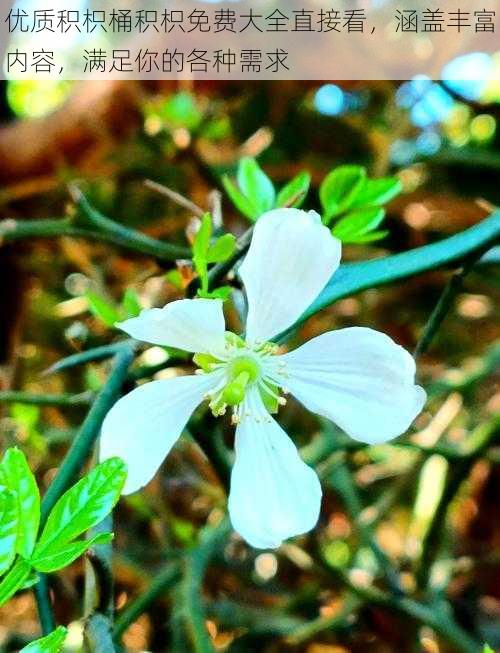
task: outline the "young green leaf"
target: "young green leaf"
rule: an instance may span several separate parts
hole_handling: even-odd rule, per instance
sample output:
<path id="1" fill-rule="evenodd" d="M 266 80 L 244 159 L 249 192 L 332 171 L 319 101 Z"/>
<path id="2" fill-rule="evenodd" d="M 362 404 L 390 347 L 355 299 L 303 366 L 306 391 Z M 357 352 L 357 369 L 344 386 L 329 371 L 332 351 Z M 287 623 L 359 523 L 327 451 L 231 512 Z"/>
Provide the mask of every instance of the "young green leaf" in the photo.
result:
<path id="1" fill-rule="evenodd" d="M 369 207 L 361 209 L 355 210 L 339 220 L 332 229 L 332 235 L 344 242 L 355 242 L 355 239 L 368 233 L 378 227 L 384 218 L 385 213 L 384 209 L 377 207 Z"/>
<path id="2" fill-rule="evenodd" d="M 296 208 L 301 206 L 308 192 L 311 180 L 310 174 L 306 171 L 302 171 L 280 190 L 276 199 L 276 207 L 292 207 Z"/>
<path id="3" fill-rule="evenodd" d="M 97 466 L 65 493 L 59 499 L 50 513 L 44 528 L 33 552 L 33 558 L 39 558 L 48 554 L 62 545 L 70 542 L 87 530 L 98 523 L 109 514 L 118 500 L 126 478 L 126 465 L 120 458 L 110 458 Z"/>
<path id="4" fill-rule="evenodd" d="M 226 174 L 222 178 L 222 182 L 224 189 L 235 206 L 239 211 L 253 222 L 258 218 L 259 212 L 257 208 L 236 186 Z"/>
<path id="5" fill-rule="evenodd" d="M 7 602 L 15 593 L 17 591 L 25 585 L 26 581 L 30 575 L 32 570 L 31 565 L 25 559 L 18 559 L 17 561 L 0 583 L 0 606 Z"/>
<path id="6" fill-rule="evenodd" d="M 60 653 L 67 635 L 67 630 L 64 626 L 59 626 L 48 635 L 32 642 L 20 650 L 20 653 Z"/>
<path id="7" fill-rule="evenodd" d="M 335 169 L 328 174 L 323 181 L 319 189 L 320 199 L 323 208 L 325 224 L 328 224 L 331 219 L 350 208 L 366 181 L 366 171 L 363 167 L 354 165 L 344 165 Z"/>
<path id="8" fill-rule="evenodd" d="M 36 551 L 30 562 L 37 571 L 45 573 L 53 572 L 69 565 L 91 547 L 96 544 L 102 544 L 110 542 L 113 537 L 112 533 L 101 533 L 90 539 L 86 540 L 78 540 L 64 544 L 51 546 L 42 553 L 37 554 Z"/>
<path id="9" fill-rule="evenodd" d="M 124 318 L 128 318 L 137 317 L 141 311 L 141 305 L 136 291 L 131 288 L 127 288 L 123 296 L 121 304 L 122 309 L 124 314 Z"/>
<path id="10" fill-rule="evenodd" d="M 348 242 L 354 243 L 361 244 L 379 241 L 385 238 L 389 235 L 389 230 L 377 230 L 362 235 L 351 237 L 351 240 Z"/>
<path id="11" fill-rule="evenodd" d="M 106 325 L 111 327 L 121 320 L 121 316 L 117 308 L 95 293 L 91 291 L 87 291 L 85 294 L 89 307 L 89 309 L 94 316 L 106 324 Z"/>
<path id="12" fill-rule="evenodd" d="M 402 185 L 399 179 L 395 177 L 385 177 L 387 178 L 367 179 L 352 203 L 350 208 L 373 205 L 380 206 L 387 203 L 397 196 L 402 191 Z"/>
<path id="13" fill-rule="evenodd" d="M 8 448 L 0 464 L 0 480 L 15 496 L 19 518 L 17 530 L 16 552 L 25 558 L 30 556 L 34 548 L 40 520 L 40 495 L 36 481 L 24 455 L 18 448 Z"/>
<path id="14" fill-rule="evenodd" d="M 236 239 L 233 234 L 227 233 L 220 237 L 208 248 L 207 257 L 207 263 L 216 263 L 225 261 L 233 255 L 236 247 Z"/>
<path id="15" fill-rule="evenodd" d="M 207 266 L 207 257 L 212 231 L 212 223 L 210 213 L 206 213 L 202 216 L 200 227 L 195 236 L 192 248 L 193 256 L 193 262 L 201 282 L 202 289 L 206 291 L 208 287 Z"/>
<path id="16" fill-rule="evenodd" d="M 183 285 L 183 281 L 181 273 L 178 269 L 174 269 L 169 271 L 165 275 L 165 279 L 170 283 L 177 289 L 182 290 L 184 286 Z"/>
<path id="17" fill-rule="evenodd" d="M 256 208 L 258 212 L 257 218 L 263 213 L 273 208 L 276 196 L 274 187 L 272 182 L 260 167 L 255 159 L 248 157 L 244 157 L 239 163 L 237 173 L 237 181 L 240 189 Z"/>
<path id="18" fill-rule="evenodd" d="M 19 515 L 15 493 L 3 486 L 0 490 L 0 575 L 4 574 L 10 567 L 14 559 L 16 551 L 16 542 L 18 534 L 18 517 Z"/>
<path id="19" fill-rule="evenodd" d="M 484 644 L 483 651 L 483 653 L 494 653 L 493 649 L 487 644 Z"/>

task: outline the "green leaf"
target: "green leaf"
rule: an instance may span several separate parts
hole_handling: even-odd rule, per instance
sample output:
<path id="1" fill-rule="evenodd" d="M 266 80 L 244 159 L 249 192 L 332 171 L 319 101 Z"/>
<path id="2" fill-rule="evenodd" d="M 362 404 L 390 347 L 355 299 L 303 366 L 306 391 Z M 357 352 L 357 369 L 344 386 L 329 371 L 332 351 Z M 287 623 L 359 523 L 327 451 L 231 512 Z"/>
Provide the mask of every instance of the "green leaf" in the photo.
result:
<path id="1" fill-rule="evenodd" d="M 90 539 L 86 540 L 77 540 L 72 542 L 59 545 L 55 545 L 51 547 L 43 553 L 35 554 L 29 561 L 36 570 L 40 572 L 47 573 L 55 571 L 67 566 L 79 557 L 91 547 L 96 544 L 102 544 L 110 542 L 113 538 L 113 533 L 101 533 Z"/>
<path id="2" fill-rule="evenodd" d="M 167 123 L 169 127 L 174 128 L 184 127 L 193 132 L 200 124 L 203 118 L 203 114 L 198 107 L 195 98 L 190 94 L 183 91 L 169 97 L 162 105 L 160 111 L 160 116 Z"/>
<path id="3" fill-rule="evenodd" d="M 294 328 L 319 311 L 340 299 L 369 288 L 373 288 L 398 281 L 427 271 L 461 261 L 470 254 L 489 246 L 493 246 L 500 236 L 500 211 L 496 211 L 487 218 L 468 229 L 447 239 L 402 253 L 363 262 L 347 263 L 340 266 L 318 297 L 293 326 Z"/>
<path id="4" fill-rule="evenodd" d="M 57 502 L 48 517 L 46 524 L 33 552 L 33 558 L 39 558 L 51 552 L 66 543 L 70 542 L 84 532 L 104 519 L 111 511 L 118 500 L 126 478 L 126 465 L 120 458 L 110 458 L 97 466 L 64 494 Z"/>
<path id="5" fill-rule="evenodd" d="M 67 635 L 67 628 L 60 626 L 48 635 L 32 642 L 22 649 L 21 649 L 20 653 L 60 653 Z"/>
<path id="6" fill-rule="evenodd" d="M 201 286 L 204 291 L 208 288 L 207 265 L 207 254 L 210 242 L 212 231 L 212 223 L 210 213 L 206 213 L 202 216 L 200 227 L 195 236 L 192 248 L 193 256 L 193 262 L 196 270 L 201 281 Z"/>
<path id="7" fill-rule="evenodd" d="M 227 233 L 217 239 L 209 248 L 207 254 L 207 263 L 216 263 L 225 261 L 233 255 L 236 247 L 236 239 L 233 234 Z"/>
<path id="8" fill-rule="evenodd" d="M 397 196 L 402 191 L 402 185 L 399 179 L 394 177 L 385 177 L 387 178 L 367 179 L 364 184 L 360 189 L 353 202 L 350 208 L 373 205 L 380 206 L 387 203 Z"/>
<path id="9" fill-rule="evenodd" d="M 483 651 L 483 653 L 494 653 L 494 651 L 488 644 L 484 644 Z"/>
<path id="10" fill-rule="evenodd" d="M 0 490 L 0 575 L 4 574 L 10 567 L 14 559 L 16 552 L 16 542 L 18 534 L 18 511 L 16 497 L 14 493 L 8 489 L 2 487 Z"/>
<path id="11" fill-rule="evenodd" d="M 332 230 L 332 235 L 344 242 L 359 242 L 357 239 L 376 229 L 384 219 L 385 213 L 384 209 L 374 206 L 356 210 L 348 213 L 345 217 L 341 218 L 335 225 Z"/>
<path id="12" fill-rule="evenodd" d="M 86 291 L 85 296 L 89 305 L 89 309 L 94 316 L 99 319 L 108 326 L 113 327 L 115 323 L 120 321 L 121 317 L 118 309 L 103 298 L 92 291 Z"/>
<path id="13" fill-rule="evenodd" d="M 303 170 L 279 191 L 276 201 L 276 207 L 300 207 L 302 204 L 308 192 L 311 180 L 310 174 Z"/>
<path id="14" fill-rule="evenodd" d="M 38 487 L 34 476 L 30 469 L 24 454 L 17 448 L 9 448 L 5 453 L 0 465 L 0 480 L 14 493 L 19 518 L 17 530 L 16 552 L 26 558 L 30 556 L 34 548 L 40 520 L 40 496 Z"/>
<path id="15" fill-rule="evenodd" d="M 141 306 L 138 295 L 135 290 L 131 288 L 127 288 L 122 298 L 121 307 L 123 311 L 125 319 L 129 318 L 136 317 L 140 314 L 141 310 Z"/>
<path id="16" fill-rule="evenodd" d="M 387 230 L 376 230 L 363 235 L 361 235 L 352 238 L 351 243 L 361 244 L 375 242 L 383 239 L 387 237 L 390 232 Z"/>
<path id="17" fill-rule="evenodd" d="M 222 178 L 222 184 L 226 192 L 236 208 L 244 215 L 253 222 L 258 218 L 259 212 L 257 208 L 253 204 L 236 186 L 226 174 Z"/>
<path id="18" fill-rule="evenodd" d="M 349 209 L 366 181 L 366 171 L 363 167 L 354 165 L 343 165 L 335 169 L 328 174 L 323 181 L 319 189 L 320 199 L 323 208 L 324 216 L 324 221 L 327 225 L 333 217 Z"/>
<path id="19" fill-rule="evenodd" d="M 30 575 L 32 570 L 31 565 L 25 559 L 18 559 L 17 561 L 0 583 L 0 606 L 7 602 L 19 589 L 23 587 L 26 581 Z"/>
<path id="20" fill-rule="evenodd" d="M 170 283 L 176 288 L 180 290 L 183 289 L 183 281 L 181 273 L 178 269 L 173 269 L 165 274 L 165 279 Z"/>
<path id="21" fill-rule="evenodd" d="M 257 217 L 274 207 L 275 199 L 276 195 L 273 183 L 260 167 L 256 160 L 249 157 L 244 157 L 239 163 L 237 173 L 237 180 L 239 187 L 242 192 L 251 202 L 257 209 Z"/>

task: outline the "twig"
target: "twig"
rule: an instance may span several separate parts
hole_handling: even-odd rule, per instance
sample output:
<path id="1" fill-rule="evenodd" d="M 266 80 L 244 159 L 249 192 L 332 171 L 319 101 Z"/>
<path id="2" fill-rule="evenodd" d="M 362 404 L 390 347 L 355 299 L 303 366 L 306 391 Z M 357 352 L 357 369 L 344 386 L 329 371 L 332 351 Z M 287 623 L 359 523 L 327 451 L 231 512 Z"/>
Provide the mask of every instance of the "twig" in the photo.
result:
<path id="1" fill-rule="evenodd" d="M 449 467 L 444 489 L 440 498 L 428 529 L 423 539 L 422 546 L 422 551 L 416 576 L 418 586 L 423 588 L 428 584 L 433 563 L 439 552 L 442 537 L 443 523 L 446 517 L 450 504 L 455 496 L 464 480 L 468 477 L 475 461 L 482 456 L 498 433 L 500 425 L 500 420 L 493 420 L 488 423 L 481 425 L 471 437 L 473 444 L 462 460 Z"/>
<path id="2" fill-rule="evenodd" d="M 475 264 L 489 248 L 479 250 L 465 262 L 461 269 L 455 272 L 445 287 L 423 330 L 422 334 L 416 346 L 414 354 L 415 359 L 426 352 L 450 309 L 457 295 L 462 288 L 464 280 Z"/>
<path id="3" fill-rule="evenodd" d="M 113 632 L 114 641 L 118 643 L 125 632 L 150 606 L 159 596 L 166 592 L 174 585 L 178 582 L 181 577 L 180 565 L 170 562 L 165 565 L 164 569 L 157 574 L 146 591 L 125 607 L 117 617 Z"/>
<path id="4" fill-rule="evenodd" d="M 203 209 L 190 200 L 179 193 L 166 186 L 152 180 L 146 179 L 143 184 L 148 188 L 155 191 L 171 200 L 189 211 L 198 217 L 202 217 L 205 212 Z"/>
<path id="5" fill-rule="evenodd" d="M 35 597 L 40 624 L 43 635 L 47 635 L 54 630 L 56 626 L 51 603 L 47 576 L 40 573 L 38 581 L 34 588 Z"/>
<path id="6" fill-rule="evenodd" d="M 93 400 L 94 394 L 90 392 L 86 392 L 78 394 L 63 393 L 61 394 L 41 394 L 18 391 L 0 391 L 0 402 L 9 403 L 16 403 L 32 405 L 46 405 L 69 406 L 89 405 Z"/>
<path id="7" fill-rule="evenodd" d="M 130 346 L 130 344 L 136 342 L 132 339 L 125 339 L 114 343 L 97 347 L 68 356 L 56 362 L 44 371 L 42 375 L 48 375 L 89 362 L 93 362 L 109 358 L 120 352 L 122 348 Z"/>

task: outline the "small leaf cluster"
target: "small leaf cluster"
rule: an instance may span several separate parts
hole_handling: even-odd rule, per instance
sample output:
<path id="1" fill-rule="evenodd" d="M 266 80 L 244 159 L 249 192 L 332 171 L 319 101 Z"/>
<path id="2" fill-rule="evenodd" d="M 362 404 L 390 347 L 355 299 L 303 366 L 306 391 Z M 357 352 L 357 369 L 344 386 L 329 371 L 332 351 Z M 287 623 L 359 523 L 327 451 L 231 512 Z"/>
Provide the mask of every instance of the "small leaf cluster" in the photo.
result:
<path id="1" fill-rule="evenodd" d="M 118 500 L 126 478 L 126 465 L 120 458 L 110 458 L 96 467 L 62 495 L 51 510 L 44 525 L 40 530 L 41 514 L 40 491 L 23 453 L 17 448 L 8 448 L 0 464 L 0 578 L 0 605 L 4 604 L 17 590 L 31 586 L 37 582 L 37 572 L 53 572 L 69 565 L 92 546 L 98 543 L 110 542 L 113 533 L 101 533 L 90 539 L 78 539 L 83 533 L 103 520 L 111 511 Z"/>
<path id="2" fill-rule="evenodd" d="M 88 303 L 89 309 L 91 313 L 108 327 L 113 327 L 116 323 L 129 318 L 136 317 L 141 311 L 141 306 L 139 298 L 136 292 L 131 288 L 127 288 L 119 305 L 113 303 L 102 296 L 90 290 L 85 293 L 85 297 Z"/>
<path id="3" fill-rule="evenodd" d="M 401 183 L 396 177 L 388 177 L 373 179 L 368 178 L 365 167 L 354 165 L 343 165 L 334 169 L 328 174 L 320 185 L 319 192 L 322 209 L 322 221 L 329 227 L 334 220 L 335 223 L 331 230 L 333 235 L 345 243 L 364 243 L 379 240 L 387 235 L 387 231 L 377 230 L 386 215 L 383 205 L 391 200 L 401 192 Z"/>
<path id="4" fill-rule="evenodd" d="M 21 650 L 20 653 L 60 653 L 67 635 L 67 628 L 60 626 L 46 636 L 33 641 Z"/>
<path id="5" fill-rule="evenodd" d="M 333 235 L 344 242 L 353 243 L 363 243 L 375 241 L 385 237 L 388 232 L 378 229 L 385 216 L 384 205 L 398 195 L 401 191 L 401 182 L 395 177 L 389 177 L 370 179 L 365 168 L 357 165 L 342 165 L 332 170 L 324 179 L 320 186 L 319 194 L 322 211 L 322 220 L 327 227 L 334 223 L 331 229 Z M 246 157 L 239 162 L 236 178 L 237 185 L 226 175 L 222 178 L 223 186 L 236 208 L 254 223 L 264 213 L 274 208 L 289 207 L 300 207 L 304 201 L 308 192 L 311 180 L 309 173 L 302 171 L 277 193 L 272 182 L 255 159 Z"/>
<path id="6" fill-rule="evenodd" d="M 301 207 L 309 189 L 311 179 L 309 173 L 303 171 L 296 176 L 277 193 L 272 181 L 261 168 L 255 159 L 246 157 L 239 161 L 236 178 L 237 185 L 226 174 L 222 179 L 223 186 L 236 208 L 251 221 L 255 222 L 262 214 L 274 208 L 293 207 Z"/>
<path id="7" fill-rule="evenodd" d="M 212 221 L 210 213 L 205 213 L 202 218 L 200 226 L 194 238 L 192 249 L 192 256 L 194 265 L 200 281 L 200 287 L 197 293 L 199 297 L 214 299 L 216 298 L 224 300 L 228 299 L 231 289 L 228 285 L 209 291 L 208 267 L 210 264 L 219 263 L 226 261 L 234 254 L 236 247 L 236 240 L 233 234 L 227 233 L 212 241 Z"/>

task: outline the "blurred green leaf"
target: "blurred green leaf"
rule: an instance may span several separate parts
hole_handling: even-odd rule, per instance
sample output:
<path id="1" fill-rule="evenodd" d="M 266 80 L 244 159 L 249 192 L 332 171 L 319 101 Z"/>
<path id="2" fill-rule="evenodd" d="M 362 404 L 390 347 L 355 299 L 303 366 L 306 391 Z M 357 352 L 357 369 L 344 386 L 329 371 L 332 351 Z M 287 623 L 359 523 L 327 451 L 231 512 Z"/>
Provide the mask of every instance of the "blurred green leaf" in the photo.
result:
<path id="1" fill-rule="evenodd" d="M 363 235 L 358 236 L 353 238 L 350 242 L 360 244 L 374 242 L 381 240 L 385 238 L 389 235 L 389 230 L 376 230 Z"/>
<path id="2" fill-rule="evenodd" d="M 320 185 L 319 193 L 324 215 L 324 221 L 327 225 L 332 218 L 349 209 L 365 182 L 366 178 L 366 171 L 364 167 L 353 165 L 343 165 L 335 169 L 328 174 Z"/>
<path id="3" fill-rule="evenodd" d="M 364 236 L 378 227 L 384 218 L 386 212 L 382 208 L 374 206 L 355 210 L 348 213 L 345 217 L 341 218 L 335 225 L 332 230 L 332 235 L 344 242 L 359 242 L 359 238 Z"/>
<path id="4" fill-rule="evenodd" d="M 387 203 L 400 194 L 402 187 L 400 180 L 394 177 L 385 177 L 387 178 L 367 179 L 360 189 L 350 207 L 351 208 L 375 205 L 380 206 Z"/>
<path id="5" fill-rule="evenodd" d="M 485 644 L 483 648 L 483 653 L 494 653 L 494 650 L 487 644 Z"/>
<path id="6" fill-rule="evenodd" d="M 17 561 L 0 583 L 0 607 L 13 596 L 18 590 L 24 586 L 26 581 L 32 572 L 31 564 L 23 559 L 18 559 Z"/>
<path id="7" fill-rule="evenodd" d="M 21 649 L 20 653 L 60 653 L 67 635 L 67 628 L 60 626 L 48 635 L 32 642 L 22 649 Z"/>
<path id="8" fill-rule="evenodd" d="M 123 296 L 121 304 L 121 308 L 123 309 L 123 318 L 126 319 L 136 317 L 140 314 L 141 310 L 141 306 L 138 295 L 135 290 L 131 288 L 127 288 Z"/>
<path id="9" fill-rule="evenodd" d="M 203 114 L 200 110 L 194 97 L 190 94 L 186 92 L 181 92 L 171 96 L 164 102 L 160 108 L 160 116 L 167 124 L 170 128 L 179 128 L 184 127 L 190 131 L 196 130 L 203 118 Z"/>
<path id="10" fill-rule="evenodd" d="M 169 271 L 165 274 L 165 279 L 170 283 L 177 289 L 182 290 L 183 288 L 183 281 L 181 273 L 178 269 L 174 269 Z"/>
<path id="11" fill-rule="evenodd" d="M 280 190 L 276 199 L 276 207 L 300 207 L 305 199 L 308 192 L 311 180 L 311 176 L 307 171 L 301 172 Z"/>
<path id="12" fill-rule="evenodd" d="M 233 255 L 236 247 L 236 239 L 234 235 L 230 233 L 227 233 L 217 239 L 213 244 L 209 246 L 207 254 L 207 263 L 216 263 L 225 261 Z"/>
<path id="13" fill-rule="evenodd" d="M 33 558 L 40 558 L 66 543 L 70 542 L 84 532 L 104 519 L 111 511 L 118 500 L 126 478 L 126 465 L 120 458 L 110 458 L 97 466 L 88 474 L 61 496 L 50 513 L 44 528 L 33 552 Z"/>
<path id="14" fill-rule="evenodd" d="M 40 494 L 35 478 L 22 451 L 17 448 L 9 448 L 5 453 L 0 465 L 0 480 L 15 496 L 17 509 L 19 517 L 17 532 L 16 549 L 17 553 L 25 558 L 30 556 L 35 545 L 40 519 Z"/>
<path id="15" fill-rule="evenodd" d="M 257 218 L 263 213 L 274 207 L 275 199 L 276 195 L 273 183 L 261 168 L 255 159 L 248 157 L 243 157 L 239 163 L 237 173 L 237 180 L 239 188 L 257 210 Z"/>
<path id="16" fill-rule="evenodd" d="M 86 540 L 77 540 L 73 542 L 61 544 L 56 544 L 48 548 L 42 553 L 35 553 L 29 561 L 36 570 L 40 572 L 47 573 L 55 571 L 67 566 L 79 557 L 91 547 L 96 544 L 102 544 L 110 542 L 113 538 L 112 533 L 101 533 L 90 539 Z"/>
<path id="17" fill-rule="evenodd" d="M 258 209 L 253 204 L 236 186 L 226 174 L 222 178 L 222 182 L 223 186 L 234 205 L 239 211 L 253 222 L 256 220 L 259 214 Z"/>
<path id="18" fill-rule="evenodd" d="M 121 321 L 121 315 L 117 308 L 102 297 L 91 291 L 86 291 L 85 296 L 89 305 L 89 309 L 93 315 L 109 327 L 113 327 L 115 323 Z"/>
<path id="19" fill-rule="evenodd" d="M 3 575 L 10 567 L 14 559 L 16 552 L 16 543 L 18 532 L 18 511 L 15 493 L 4 487 L 0 487 L 0 575 Z"/>

